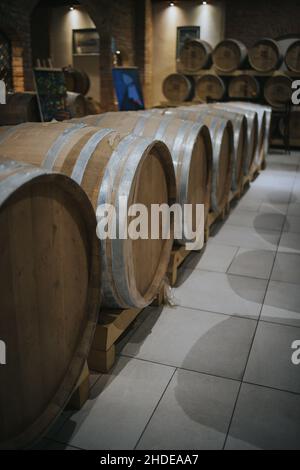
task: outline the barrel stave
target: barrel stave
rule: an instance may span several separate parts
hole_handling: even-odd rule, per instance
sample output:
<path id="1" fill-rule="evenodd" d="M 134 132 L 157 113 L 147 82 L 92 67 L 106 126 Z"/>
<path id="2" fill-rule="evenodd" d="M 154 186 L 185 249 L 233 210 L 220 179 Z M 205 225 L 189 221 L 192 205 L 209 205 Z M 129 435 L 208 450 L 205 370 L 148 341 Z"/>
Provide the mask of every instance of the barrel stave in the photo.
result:
<path id="1" fill-rule="evenodd" d="M 0 159 L 0 228 L 1 263 L 0 276 L 2 293 L 0 299 L 0 323 L 1 337 L 5 340 L 9 353 L 9 360 L 5 368 L 1 368 L 0 407 L 1 420 L 0 439 L 0 448 L 8 450 L 28 447 L 44 435 L 62 411 L 71 396 L 78 381 L 92 344 L 100 303 L 99 289 L 100 277 L 99 247 L 95 235 L 96 219 L 89 201 L 80 187 L 64 175 L 59 175 L 34 167 L 15 162 Z"/>
<path id="2" fill-rule="evenodd" d="M 176 198 L 176 185 L 174 169 L 171 156 L 167 147 L 163 144 L 136 136 L 122 135 L 110 129 L 96 129 L 77 122 L 71 123 L 29 124 L 10 129 L 5 133 L 0 144 L 0 151 L 9 158 L 13 158 L 26 161 L 46 169 L 64 173 L 71 177 L 83 187 L 96 211 L 99 204 L 101 190 L 103 195 L 102 200 L 108 203 L 111 193 L 115 193 L 121 180 L 122 168 L 126 163 L 126 174 L 132 178 L 129 182 L 129 187 L 139 187 L 138 175 L 141 170 L 137 163 L 147 164 L 147 159 L 153 159 L 153 153 L 157 153 L 164 175 L 168 191 L 168 198 L 162 193 L 160 202 L 172 205 Z M 108 289 L 103 288 L 104 303 L 112 307 L 120 308 L 132 307 L 143 308 L 152 302 L 156 294 L 155 290 L 158 283 L 161 283 L 166 272 L 174 235 L 171 227 L 170 240 L 161 240 L 165 254 L 157 259 L 157 276 L 153 281 L 154 290 L 150 282 L 149 288 L 145 295 L 138 291 L 135 283 L 139 277 L 138 271 L 131 279 L 127 275 L 127 269 L 132 257 L 131 253 L 138 241 L 126 240 L 113 240 L 114 245 L 121 244 L 120 252 L 129 254 L 126 258 L 122 257 L 122 269 L 110 275 L 113 280 L 110 287 L 112 294 L 108 294 Z M 107 256 L 107 269 L 112 269 L 115 258 Z M 144 246 L 146 258 L 148 249 L 152 249 L 150 238 Z M 155 173 L 150 173 L 150 181 L 155 179 Z M 132 202 L 132 198 L 128 198 L 128 209 Z M 101 274 L 106 275 L 104 266 Z"/>

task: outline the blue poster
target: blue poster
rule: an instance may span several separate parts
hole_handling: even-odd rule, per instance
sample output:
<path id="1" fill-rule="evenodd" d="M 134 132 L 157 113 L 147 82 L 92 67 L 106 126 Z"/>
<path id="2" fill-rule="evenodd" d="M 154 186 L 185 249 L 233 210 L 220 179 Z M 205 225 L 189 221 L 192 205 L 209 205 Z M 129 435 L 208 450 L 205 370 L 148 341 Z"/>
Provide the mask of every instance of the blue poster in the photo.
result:
<path id="1" fill-rule="evenodd" d="M 125 68 L 113 68 L 113 77 L 115 89 L 117 96 L 120 111 L 128 111 L 141 110 L 145 109 L 143 96 L 139 73 L 139 69 L 135 67 Z"/>

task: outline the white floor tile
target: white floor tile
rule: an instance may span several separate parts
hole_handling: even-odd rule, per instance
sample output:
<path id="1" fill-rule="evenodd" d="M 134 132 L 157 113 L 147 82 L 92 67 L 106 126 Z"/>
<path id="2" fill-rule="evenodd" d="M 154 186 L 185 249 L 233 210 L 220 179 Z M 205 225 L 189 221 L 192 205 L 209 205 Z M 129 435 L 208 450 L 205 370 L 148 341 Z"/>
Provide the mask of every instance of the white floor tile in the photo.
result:
<path id="1" fill-rule="evenodd" d="M 190 273 L 190 277 L 174 292 L 175 301 L 179 305 L 186 307 L 219 313 L 222 313 L 255 319 L 259 316 L 268 281 L 263 280 L 212 272 L 198 270 Z"/>
<path id="2" fill-rule="evenodd" d="M 228 437 L 226 446 L 226 450 L 300 450 L 300 396 L 285 392 L 265 388 L 247 384 L 243 384 Z"/>
<path id="3" fill-rule="evenodd" d="M 300 339 L 300 328 L 291 327 L 282 325 L 260 322 L 256 334 L 244 379 L 245 383 L 246 382 L 300 394 L 300 377 L 299 366 L 292 364 L 292 356 L 294 352 L 292 346 L 295 341 Z"/>
<path id="4" fill-rule="evenodd" d="M 229 217 L 226 224 L 230 225 L 253 228 L 257 230 L 264 230 L 281 231 L 285 222 L 285 216 L 281 214 L 262 212 L 254 213 L 253 211 L 239 210 L 235 210 Z"/>
<path id="5" fill-rule="evenodd" d="M 274 268 L 272 274 L 271 279 L 275 281 L 300 284 L 300 254 L 278 253 L 276 257 Z"/>
<path id="6" fill-rule="evenodd" d="M 120 358 L 117 365 L 109 376 L 102 376 L 92 391 L 92 396 L 80 412 L 75 414 L 67 422 L 56 437 L 57 441 L 69 444 L 83 449 L 92 450 L 133 449 L 159 401 L 174 372 L 173 368 L 132 359 Z"/>
<path id="7" fill-rule="evenodd" d="M 212 243 L 224 244 L 231 246 L 239 246 L 243 248 L 257 249 L 262 250 L 269 250 L 273 251 L 276 250 L 280 239 L 280 232 L 260 230 L 259 232 L 251 228 L 226 225 L 212 238 Z"/>
<path id="8" fill-rule="evenodd" d="M 282 253 L 296 253 L 300 254 L 300 233 L 284 232 L 281 237 L 279 245 L 278 251 Z"/>
<path id="9" fill-rule="evenodd" d="M 287 219 L 285 224 L 284 229 L 285 232 L 289 232 L 300 233 L 300 215 L 299 213 L 299 217 L 293 216 L 287 216 Z"/>
<path id="10" fill-rule="evenodd" d="M 165 308 L 157 320 L 155 316 L 155 312 L 147 317 L 145 321 L 131 338 L 127 345 L 123 349 L 122 354 L 146 360 L 229 378 L 241 380 L 243 375 L 257 323 L 256 321 L 205 312 L 203 311 L 186 309 L 182 307 Z"/>
<path id="11" fill-rule="evenodd" d="M 299 285 L 273 281 L 271 281 L 268 288 L 262 312 L 262 319 L 266 321 L 300 327 L 300 292 Z"/>
<path id="12" fill-rule="evenodd" d="M 275 252 L 259 250 L 253 250 L 241 248 L 237 254 L 235 258 L 228 271 L 229 274 L 233 274 L 250 277 L 262 279 L 269 279 L 273 267 L 275 256 Z"/>
<path id="13" fill-rule="evenodd" d="M 294 202 L 290 204 L 289 203 L 288 211 L 288 215 L 299 217 L 300 217 L 300 202 Z"/>
<path id="14" fill-rule="evenodd" d="M 137 449 L 194 450 L 205 450 L 222 449 L 223 447 L 239 387 L 239 383 L 182 370 L 178 370 L 172 380 L 163 398 L 153 416 L 139 444 Z"/>
<path id="15" fill-rule="evenodd" d="M 206 248 L 205 251 L 197 265 L 194 267 L 197 269 L 202 269 L 212 271 L 221 272 L 225 273 L 228 269 L 232 262 L 235 256 L 238 251 L 238 247 L 232 247 L 227 245 L 211 244 L 209 243 Z M 190 268 L 186 264 L 185 267 Z"/>

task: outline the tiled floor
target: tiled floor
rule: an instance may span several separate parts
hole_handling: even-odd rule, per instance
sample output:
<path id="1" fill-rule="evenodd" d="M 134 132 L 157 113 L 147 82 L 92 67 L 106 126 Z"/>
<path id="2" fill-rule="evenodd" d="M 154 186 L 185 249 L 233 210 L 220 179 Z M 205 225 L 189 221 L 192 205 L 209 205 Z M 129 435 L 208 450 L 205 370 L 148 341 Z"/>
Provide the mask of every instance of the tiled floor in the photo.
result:
<path id="1" fill-rule="evenodd" d="M 210 239 L 204 254 L 192 256 L 183 267 L 178 286 L 174 291 L 173 300 L 176 306 L 162 309 L 150 308 L 144 311 L 119 346 L 119 359 L 113 371 L 107 376 L 93 376 L 91 384 L 91 398 L 79 413 L 63 415 L 53 430 L 40 444 L 40 448 L 59 449 L 300 449 L 300 367 L 292 364 L 292 344 L 300 338 L 300 153 L 290 155 L 270 154 L 268 168 L 255 182 L 214 237 Z"/>

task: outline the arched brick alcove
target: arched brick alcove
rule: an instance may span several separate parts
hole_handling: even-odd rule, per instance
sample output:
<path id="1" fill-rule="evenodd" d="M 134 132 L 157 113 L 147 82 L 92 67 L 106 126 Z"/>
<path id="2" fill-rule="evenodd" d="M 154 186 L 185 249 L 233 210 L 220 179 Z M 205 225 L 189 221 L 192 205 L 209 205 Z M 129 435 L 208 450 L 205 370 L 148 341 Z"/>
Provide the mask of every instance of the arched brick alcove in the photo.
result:
<path id="1" fill-rule="evenodd" d="M 5 21 L 5 17 L 0 16 L 0 33 L 2 33 L 3 37 L 8 39 L 10 44 L 11 64 L 11 72 L 12 88 L 16 91 L 24 91 L 24 66 L 23 55 L 24 51 L 21 39 L 17 30 L 16 30 L 10 25 Z"/>
<path id="2" fill-rule="evenodd" d="M 95 24 L 101 38 L 101 44 L 100 67 L 99 73 L 101 78 L 100 85 L 100 97 L 101 105 L 104 110 L 109 110 L 114 109 L 114 95 L 111 70 L 112 68 L 112 56 L 111 51 L 112 35 L 113 13 L 113 2 L 105 0 L 80 0 L 79 2 L 85 9 Z M 29 18 L 34 10 L 42 0 L 27 0 L 29 14 Z"/>
<path id="3" fill-rule="evenodd" d="M 144 17 L 146 4 L 148 11 L 148 17 L 151 18 L 151 0 L 119 0 L 115 2 L 111 0 L 80 0 L 80 4 L 84 7 L 96 26 L 101 38 L 101 52 L 99 69 L 100 79 L 100 99 L 102 108 L 106 110 L 114 109 L 114 92 L 111 73 L 112 63 L 111 45 L 113 37 L 117 38 L 119 48 L 127 50 L 129 58 L 129 65 L 139 65 L 141 72 L 142 78 L 146 86 L 150 91 L 151 83 L 151 78 L 149 54 L 145 54 L 145 48 L 150 52 L 151 34 L 149 34 L 145 42 L 145 32 Z M 26 90 L 33 90 L 32 55 L 31 48 L 31 18 L 34 10 L 41 0 L 0 0 L 0 28 L 9 38 L 13 47 L 14 88 L 19 91 Z"/>

